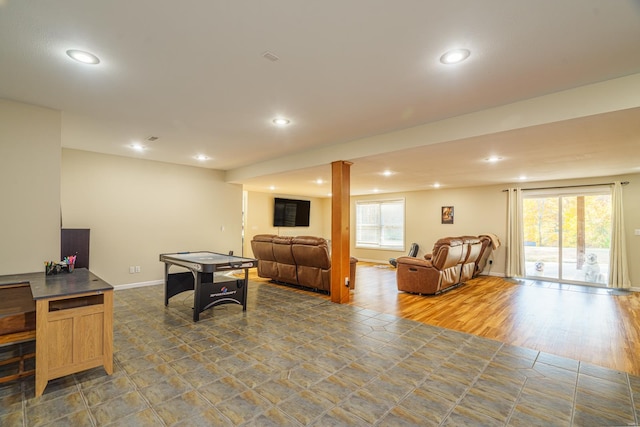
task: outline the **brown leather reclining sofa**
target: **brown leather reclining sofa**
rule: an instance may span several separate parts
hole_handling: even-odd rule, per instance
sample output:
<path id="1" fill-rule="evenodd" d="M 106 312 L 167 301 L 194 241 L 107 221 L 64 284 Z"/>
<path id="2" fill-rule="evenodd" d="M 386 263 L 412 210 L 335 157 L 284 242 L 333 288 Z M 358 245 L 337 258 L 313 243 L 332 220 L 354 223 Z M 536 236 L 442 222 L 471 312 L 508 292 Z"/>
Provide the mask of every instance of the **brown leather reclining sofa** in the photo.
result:
<path id="1" fill-rule="evenodd" d="M 411 257 L 401 257 L 397 259 L 397 284 L 398 290 L 413 293 L 435 295 L 458 286 L 476 276 L 482 272 L 489 256 L 492 247 L 490 238 L 484 235 L 479 237 L 472 236 L 450 237 L 440 239 L 434 244 L 432 253 L 425 255 L 424 259 Z"/>
<path id="2" fill-rule="evenodd" d="M 251 242 L 252 249 L 254 256 L 258 261 L 258 277 L 269 278 L 276 282 L 300 286 L 329 293 L 331 285 L 331 260 L 327 239 L 311 236 L 279 236 L 271 234 L 260 234 L 254 236 Z M 357 258 L 350 257 L 350 289 L 355 288 L 355 279 Z"/>

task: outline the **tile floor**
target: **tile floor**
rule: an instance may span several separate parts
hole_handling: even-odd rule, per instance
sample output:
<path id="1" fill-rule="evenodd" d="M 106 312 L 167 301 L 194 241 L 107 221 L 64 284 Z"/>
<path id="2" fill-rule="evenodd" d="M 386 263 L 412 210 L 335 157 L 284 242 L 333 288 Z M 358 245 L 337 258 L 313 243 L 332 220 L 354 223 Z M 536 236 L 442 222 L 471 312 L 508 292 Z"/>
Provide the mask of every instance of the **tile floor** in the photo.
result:
<path id="1" fill-rule="evenodd" d="M 33 377 L 0 385 L 0 426 L 399 426 L 617 426 L 638 424 L 640 416 L 640 378 L 580 362 L 350 306 L 333 304 L 310 293 L 300 293 L 279 285 L 251 283 L 247 313 L 238 305 L 223 305 L 203 313 L 198 324 L 191 321 L 191 292 L 172 297 L 168 308 L 164 308 L 162 285 L 115 291 L 114 374 L 108 377 L 101 368 L 51 381 L 42 397 L 35 399 Z M 8 355 L 12 349 L 3 348 L 0 354 Z"/>

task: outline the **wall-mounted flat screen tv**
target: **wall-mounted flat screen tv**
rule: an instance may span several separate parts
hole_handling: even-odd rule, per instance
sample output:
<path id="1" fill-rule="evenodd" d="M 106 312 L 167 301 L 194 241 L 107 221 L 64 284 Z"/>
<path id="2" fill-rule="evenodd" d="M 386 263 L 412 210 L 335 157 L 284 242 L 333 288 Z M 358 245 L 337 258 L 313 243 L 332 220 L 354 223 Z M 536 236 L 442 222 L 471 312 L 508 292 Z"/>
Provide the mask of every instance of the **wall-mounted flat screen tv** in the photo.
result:
<path id="1" fill-rule="evenodd" d="M 274 198 L 274 214 L 273 227 L 296 227 L 300 226 L 307 227 L 309 226 L 310 211 L 310 201 L 306 200 L 299 200 L 279 198 Z"/>

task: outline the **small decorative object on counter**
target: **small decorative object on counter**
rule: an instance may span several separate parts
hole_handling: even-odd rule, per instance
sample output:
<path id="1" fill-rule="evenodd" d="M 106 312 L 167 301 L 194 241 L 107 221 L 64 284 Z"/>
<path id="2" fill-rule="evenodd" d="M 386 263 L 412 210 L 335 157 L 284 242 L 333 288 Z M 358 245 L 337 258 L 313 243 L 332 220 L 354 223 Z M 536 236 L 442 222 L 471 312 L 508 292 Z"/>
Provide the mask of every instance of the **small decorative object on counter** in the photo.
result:
<path id="1" fill-rule="evenodd" d="M 72 256 L 65 257 L 62 263 L 65 267 L 62 268 L 64 269 L 66 268 L 66 271 L 70 273 L 73 272 L 75 264 L 76 259 L 76 255 L 72 255 Z"/>
<path id="2" fill-rule="evenodd" d="M 47 261 L 49 262 L 45 262 L 45 274 L 48 275 L 52 275 L 57 274 L 61 272 L 62 268 L 60 264 L 53 261 Z"/>

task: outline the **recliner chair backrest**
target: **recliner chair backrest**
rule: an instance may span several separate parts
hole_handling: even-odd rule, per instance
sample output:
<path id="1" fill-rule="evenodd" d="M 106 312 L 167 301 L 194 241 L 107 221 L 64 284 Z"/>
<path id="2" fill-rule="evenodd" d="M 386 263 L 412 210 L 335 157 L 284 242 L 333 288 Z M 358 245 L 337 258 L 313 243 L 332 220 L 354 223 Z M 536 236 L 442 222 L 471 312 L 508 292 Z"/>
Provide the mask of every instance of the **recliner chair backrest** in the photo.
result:
<path id="1" fill-rule="evenodd" d="M 327 241 L 323 238 L 311 236 L 297 236 L 292 241 L 292 252 L 297 268 L 298 283 L 303 286 L 329 291 L 330 289 L 330 275 L 331 261 Z"/>
<path id="2" fill-rule="evenodd" d="M 282 281 L 287 283 L 296 284 L 298 283 L 295 259 L 293 257 L 291 243 L 294 237 L 286 236 L 277 236 L 273 238 L 273 249 L 274 255 L 277 265 L 278 274 L 276 280 Z"/>
<path id="3" fill-rule="evenodd" d="M 277 235 L 269 234 L 260 234 L 254 236 L 251 242 L 251 245 L 254 257 L 258 260 L 258 277 L 265 277 L 269 278 L 277 275 L 277 267 L 273 251 L 273 239 Z"/>
<path id="4" fill-rule="evenodd" d="M 275 258 L 273 252 L 273 239 L 277 235 L 269 234 L 260 234 L 254 236 L 251 242 L 251 245 L 254 257 L 260 260 L 275 261 Z"/>
<path id="5" fill-rule="evenodd" d="M 463 250 L 463 244 L 462 240 L 450 238 L 444 238 L 438 240 L 434 245 L 432 255 L 432 265 L 437 269 L 442 270 L 456 266 L 462 262 Z"/>
<path id="6" fill-rule="evenodd" d="M 311 236 L 298 236 L 292 239 L 292 253 L 296 264 L 325 269 L 329 269 L 331 266 L 331 259 L 329 253 L 327 241 L 323 238 Z"/>

